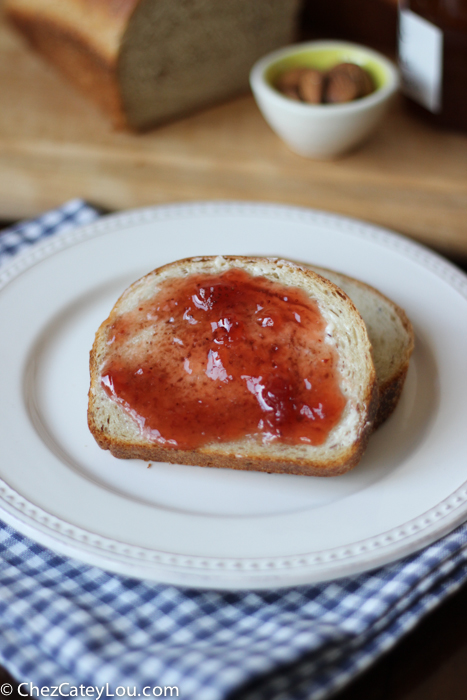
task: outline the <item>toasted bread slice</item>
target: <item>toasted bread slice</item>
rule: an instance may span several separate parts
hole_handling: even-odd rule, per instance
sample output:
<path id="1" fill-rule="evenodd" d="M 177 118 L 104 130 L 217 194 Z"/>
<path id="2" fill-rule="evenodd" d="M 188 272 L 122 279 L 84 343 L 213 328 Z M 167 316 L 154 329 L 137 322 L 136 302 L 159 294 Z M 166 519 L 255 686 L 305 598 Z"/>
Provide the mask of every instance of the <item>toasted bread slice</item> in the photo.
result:
<path id="1" fill-rule="evenodd" d="M 341 273 L 315 266 L 309 266 L 312 270 L 325 277 L 341 288 L 352 300 L 365 322 L 373 351 L 373 357 L 379 388 L 379 404 L 374 429 L 380 426 L 393 412 L 401 395 L 414 346 L 414 334 L 412 326 L 403 309 L 373 287 Z"/>
<path id="2" fill-rule="evenodd" d="M 371 432 L 378 405 L 378 391 L 370 341 L 364 321 L 348 296 L 330 281 L 310 270 L 285 260 L 232 256 L 187 258 L 154 270 L 126 290 L 98 330 L 90 356 L 91 385 L 89 392 L 88 425 L 99 446 L 117 457 L 236 469 L 323 476 L 342 474 L 354 466 L 361 458 Z M 269 393 L 257 382 L 281 381 L 280 372 L 288 375 L 284 385 L 322 391 L 322 385 L 316 380 L 317 390 L 306 377 L 332 377 L 337 386 L 325 390 L 341 402 L 334 424 L 317 440 L 305 438 L 285 439 L 289 423 L 282 424 L 278 405 L 294 420 L 302 421 L 299 428 L 314 428 L 319 409 L 299 404 L 297 397 L 287 396 L 277 405 L 273 390 Z M 203 419 L 209 422 L 214 414 L 221 434 L 195 445 L 181 443 L 169 432 L 163 433 L 160 425 L 152 423 L 152 411 L 172 400 L 182 411 L 188 433 L 199 418 L 204 402 L 209 405 L 216 386 L 222 393 L 227 385 L 238 388 L 244 382 L 240 417 L 237 403 L 226 395 Z M 264 305 L 256 304 L 242 316 L 244 304 L 238 302 L 231 318 L 239 311 L 241 320 L 212 323 L 197 327 L 199 308 L 216 308 L 210 297 L 223 275 L 243 276 L 252 287 L 270 288 L 270 297 L 257 297 Z M 140 409 L 124 394 L 114 388 L 120 367 L 125 367 L 122 385 L 135 397 L 131 383 L 152 373 L 168 388 Z M 231 426 L 252 410 L 252 404 L 264 410 L 258 422 L 232 438 Z M 261 309 L 270 302 L 287 305 L 276 317 L 277 322 L 266 316 L 257 325 L 254 307 Z M 245 347 L 235 345 L 230 327 L 249 328 L 250 314 L 261 338 L 240 334 Z M 309 343 L 303 320 L 314 315 L 321 330 Z M 178 305 L 176 290 L 187 286 L 196 306 Z M 246 365 L 236 374 L 235 362 L 243 361 L 243 349 L 254 364 L 255 356 L 260 364 L 249 370 Z M 277 351 L 277 363 L 259 361 L 267 348 Z M 216 355 L 223 337 L 227 346 L 234 345 L 234 355 Z M 176 409 L 171 405 L 159 414 L 162 422 Z M 298 320 L 282 323 L 282 312 Z M 303 313 L 289 303 L 297 298 Z M 210 327 L 224 332 L 220 341 Z M 328 362 L 328 374 L 322 374 L 322 362 Z M 218 358 L 209 368 L 208 356 Z M 271 420 L 267 431 L 262 425 Z M 324 401 L 313 406 L 328 406 Z"/>

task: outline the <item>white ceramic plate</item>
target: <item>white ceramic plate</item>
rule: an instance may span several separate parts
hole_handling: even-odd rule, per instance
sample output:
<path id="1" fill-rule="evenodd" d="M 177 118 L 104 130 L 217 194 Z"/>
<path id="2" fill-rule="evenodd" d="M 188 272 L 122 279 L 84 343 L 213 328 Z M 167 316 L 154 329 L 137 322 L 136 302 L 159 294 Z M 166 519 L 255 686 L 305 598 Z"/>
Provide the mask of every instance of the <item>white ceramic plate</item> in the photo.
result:
<path id="1" fill-rule="evenodd" d="M 159 207 L 108 217 L 88 227 L 60 235 L 19 256 L 0 273 L 1 385 L 0 430 L 0 516 L 19 530 L 56 551 L 123 574 L 181 585 L 221 588 L 262 588 L 303 584 L 360 572 L 407 555 L 445 534 L 467 517 L 466 459 L 467 451 L 467 281 L 464 275 L 437 256 L 395 234 L 359 222 L 307 210 L 277 206 L 238 204 L 206 204 Z M 204 254 L 246 254 L 277 255 L 340 270 L 374 285 L 405 308 L 416 330 L 416 347 L 401 401 L 393 417 L 373 436 L 362 462 L 351 473 L 330 479 L 219 470 L 173 465 L 118 460 L 98 448 L 87 428 L 88 355 L 96 329 L 127 285 L 153 268 L 182 257 Z"/>

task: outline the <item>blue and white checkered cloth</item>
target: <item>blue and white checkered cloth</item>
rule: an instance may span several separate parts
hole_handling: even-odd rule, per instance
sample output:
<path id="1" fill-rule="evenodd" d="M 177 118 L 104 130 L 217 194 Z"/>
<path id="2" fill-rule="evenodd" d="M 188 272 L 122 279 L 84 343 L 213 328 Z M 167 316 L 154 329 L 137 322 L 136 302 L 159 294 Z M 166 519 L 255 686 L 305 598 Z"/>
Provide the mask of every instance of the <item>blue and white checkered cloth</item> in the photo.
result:
<path id="1" fill-rule="evenodd" d="M 22 685 L 20 691 L 40 695 L 41 688 L 62 686 L 63 695 L 76 688 L 78 697 L 107 697 L 120 695 L 162 697 L 178 696 L 187 700 L 316 700 L 330 697 L 391 647 L 425 615 L 462 585 L 467 577 L 467 526 L 462 526 L 448 536 L 407 559 L 366 574 L 312 586 L 264 592 L 219 592 L 184 589 L 121 577 L 57 555 L 0 523 L 0 662 Z M 31 223 L 22 223 L 0 236 L 0 262 L 41 238 L 96 219 L 99 213 L 77 199 Z"/>

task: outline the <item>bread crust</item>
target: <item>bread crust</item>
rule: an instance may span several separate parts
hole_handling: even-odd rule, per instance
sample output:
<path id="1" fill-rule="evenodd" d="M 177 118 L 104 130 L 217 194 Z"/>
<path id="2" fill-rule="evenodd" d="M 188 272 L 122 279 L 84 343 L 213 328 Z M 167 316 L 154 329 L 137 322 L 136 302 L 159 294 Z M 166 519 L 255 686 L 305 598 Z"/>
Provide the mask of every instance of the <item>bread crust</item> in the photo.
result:
<path id="1" fill-rule="evenodd" d="M 30 45 L 61 71 L 84 95 L 90 96 L 110 118 L 114 127 L 120 129 L 128 127 L 119 86 L 115 78 L 116 66 L 115 61 L 107 57 L 86 40 L 84 36 L 71 28 L 63 26 L 51 18 L 10 8 L 8 12 L 9 20 L 26 38 Z"/>
<path id="2" fill-rule="evenodd" d="M 283 460 L 259 458 L 243 459 L 236 458 L 233 454 L 229 455 L 204 453 L 202 449 L 189 451 L 165 449 L 156 445 L 128 445 L 123 441 L 104 435 L 91 417 L 88 416 L 88 425 L 98 444 L 103 450 L 109 450 L 114 457 L 121 459 L 139 459 L 150 462 L 167 462 L 173 464 L 181 464 L 195 466 L 219 468 L 227 468 L 245 471 L 260 471 L 269 473 L 292 474 L 306 476 L 321 476 L 328 477 L 342 475 L 356 466 L 362 457 L 372 431 L 371 415 L 375 416 L 377 403 L 377 389 L 374 393 L 376 399 L 372 404 L 367 425 L 362 433 L 357 447 L 339 460 L 330 461 L 328 465 L 317 467 L 304 460 Z"/>
<path id="3" fill-rule="evenodd" d="M 373 430 L 379 428 L 394 412 L 402 392 L 407 374 L 410 360 L 415 344 L 415 338 L 412 325 L 404 310 L 393 301 L 371 285 L 334 270 L 312 266 L 312 269 L 325 276 L 328 274 L 336 276 L 363 290 L 366 290 L 392 308 L 393 312 L 397 315 L 405 332 L 406 342 L 403 355 L 399 359 L 392 374 L 383 381 L 379 381 L 379 403 L 377 413 L 374 421 Z"/>
<path id="4" fill-rule="evenodd" d="M 53 23 L 58 31 L 80 36 L 85 44 L 96 54 L 102 57 L 108 62 L 115 64 L 122 38 L 132 13 L 141 0 L 6 0 L 4 4 L 6 16 L 13 19 L 18 16 L 27 17 L 31 23 L 47 20 Z"/>
<path id="5" fill-rule="evenodd" d="M 238 454 L 237 443 L 229 443 L 226 448 L 211 444 L 194 450 L 178 450 L 147 441 L 132 441 L 112 433 L 97 410 L 96 392 L 100 381 L 100 367 L 102 363 L 102 344 L 108 330 L 118 315 L 120 306 L 127 297 L 133 294 L 141 282 L 151 275 L 158 275 L 163 278 L 164 274 L 176 266 L 180 269 L 188 269 L 194 259 L 200 265 L 212 262 L 213 257 L 200 257 L 195 259 L 189 258 L 166 265 L 131 285 L 117 302 L 108 317 L 98 329 L 90 356 L 91 385 L 89 390 L 88 427 L 101 448 L 109 451 L 116 457 L 124 459 L 137 459 L 203 466 L 316 476 L 332 476 L 342 474 L 355 466 L 361 458 L 371 433 L 378 406 L 378 387 L 365 325 L 353 303 L 345 293 L 328 280 L 307 269 L 285 261 L 274 261 L 275 267 L 292 266 L 303 275 L 319 279 L 319 285 L 341 299 L 349 309 L 354 323 L 363 340 L 362 349 L 365 354 L 364 361 L 368 379 L 363 395 L 359 399 L 359 424 L 358 433 L 352 443 L 341 449 L 336 444 L 330 447 L 325 461 L 308 456 L 279 454 L 272 449 L 269 454 Z M 271 264 L 271 260 L 236 256 L 226 256 L 222 259 L 233 267 L 255 264 Z"/>
<path id="6" fill-rule="evenodd" d="M 373 427 L 373 431 L 377 430 L 393 413 L 398 403 L 404 386 L 409 364 L 408 360 L 400 369 L 398 373 L 394 375 L 386 382 L 379 386 L 379 404 Z"/>

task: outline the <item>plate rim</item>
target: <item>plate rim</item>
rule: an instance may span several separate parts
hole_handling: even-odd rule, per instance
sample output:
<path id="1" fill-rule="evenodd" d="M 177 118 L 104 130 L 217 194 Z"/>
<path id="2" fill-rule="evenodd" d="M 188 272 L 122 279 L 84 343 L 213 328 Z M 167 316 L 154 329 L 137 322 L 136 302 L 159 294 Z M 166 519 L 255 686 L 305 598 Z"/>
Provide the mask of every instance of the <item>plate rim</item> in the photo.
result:
<path id="1" fill-rule="evenodd" d="M 33 504 L 0 479 L 0 510 L 5 521 L 23 534 L 60 553 L 120 574 L 176 585 L 194 585 L 204 588 L 232 589 L 277 588 L 317 582 L 363 572 L 407 556 L 440 538 L 455 528 L 464 520 L 467 501 L 467 482 L 427 512 L 389 531 L 343 547 L 300 555 L 248 559 L 191 556 L 174 554 L 123 543 L 88 531 L 50 514 Z M 220 201 L 159 205 L 105 216 L 90 224 L 57 234 L 19 253 L 0 269 L 0 293 L 10 282 L 35 265 L 61 251 L 89 239 L 137 225 L 186 216 L 269 215 L 312 224 L 324 224 L 397 250 L 418 263 L 446 282 L 467 300 L 467 276 L 448 261 L 422 245 L 384 228 L 353 218 L 296 206 L 266 203 Z"/>

